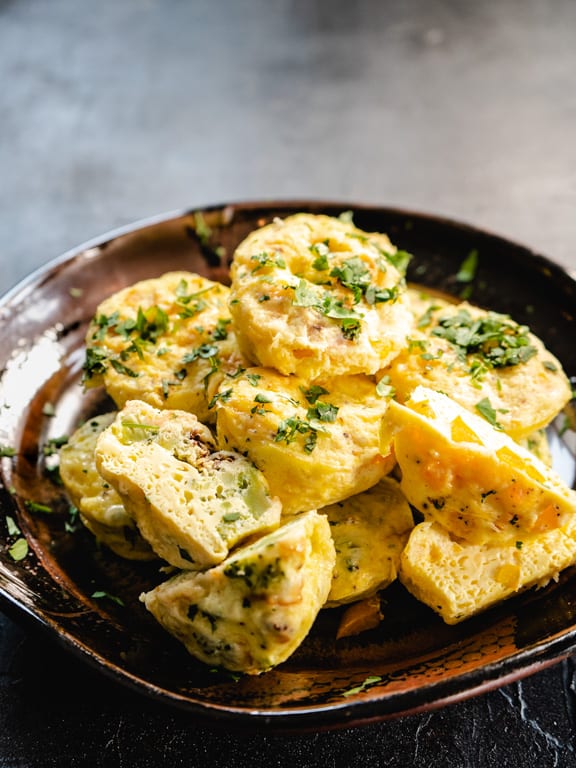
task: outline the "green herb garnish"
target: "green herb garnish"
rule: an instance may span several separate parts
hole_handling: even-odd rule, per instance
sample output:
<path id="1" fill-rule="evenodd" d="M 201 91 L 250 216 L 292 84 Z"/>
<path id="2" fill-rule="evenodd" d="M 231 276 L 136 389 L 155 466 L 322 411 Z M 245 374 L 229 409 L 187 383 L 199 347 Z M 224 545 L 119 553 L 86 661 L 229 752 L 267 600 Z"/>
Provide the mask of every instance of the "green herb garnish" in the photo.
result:
<path id="1" fill-rule="evenodd" d="M 97 590 L 91 594 L 91 597 L 97 599 L 107 599 L 121 606 L 124 606 L 122 599 L 106 591 L 102 590 Z"/>
<path id="2" fill-rule="evenodd" d="M 431 331 L 432 335 L 449 341 L 455 348 L 459 358 L 463 362 L 469 356 L 474 356 L 488 368 L 500 368 L 524 363 L 537 354 L 537 349 L 530 343 L 529 329 L 513 322 L 506 316 L 491 312 L 485 316 L 474 319 L 467 309 L 460 309 L 457 313 L 439 318 L 436 327 Z"/>
<path id="3" fill-rule="evenodd" d="M 8 549 L 8 552 L 12 559 L 17 562 L 23 560 L 27 556 L 29 549 L 27 540 L 22 537 L 16 540 Z"/>
<path id="4" fill-rule="evenodd" d="M 478 412 L 494 427 L 498 429 L 502 429 L 502 427 L 497 420 L 497 413 L 491 404 L 489 399 L 486 397 L 476 403 L 475 407 Z"/>

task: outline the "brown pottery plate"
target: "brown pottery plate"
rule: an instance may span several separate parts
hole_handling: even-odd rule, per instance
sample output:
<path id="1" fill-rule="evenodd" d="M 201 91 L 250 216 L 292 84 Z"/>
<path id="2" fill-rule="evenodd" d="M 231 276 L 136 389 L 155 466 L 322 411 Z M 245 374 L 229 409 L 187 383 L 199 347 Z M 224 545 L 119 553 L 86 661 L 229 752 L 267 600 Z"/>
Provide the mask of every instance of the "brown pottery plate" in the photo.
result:
<path id="1" fill-rule="evenodd" d="M 31 275 L 0 301 L 0 443 L 2 448 L 0 502 L 0 593 L 3 608 L 30 619 L 69 649 L 116 680 L 152 698 L 181 707 L 198 718 L 223 725 L 294 731 L 349 726 L 436 707 L 482 692 L 540 669 L 576 651 L 576 570 L 569 569 L 545 589 L 526 592 L 471 620 L 449 627 L 396 583 L 380 595 L 385 619 L 377 629 L 336 641 L 339 609 L 323 610 L 302 647 L 286 662 L 264 676 L 239 678 L 202 666 L 158 626 L 137 598 L 157 577 L 157 565 L 127 562 L 96 546 L 91 536 L 70 519 L 69 506 L 53 478 L 54 446 L 85 419 L 111 406 L 101 391 L 84 392 L 81 383 L 84 333 L 96 306 L 108 295 L 136 281 L 181 268 L 226 282 L 228 261 L 235 247 L 251 230 L 275 218 L 299 211 L 337 215 L 351 209 L 356 225 L 365 230 L 386 232 L 397 246 L 413 254 L 408 280 L 458 296 L 466 286 L 457 280 L 459 267 L 473 249 L 478 252 L 478 268 L 470 301 L 508 314 L 530 327 L 562 362 L 569 377 L 576 378 L 576 281 L 551 261 L 501 237 L 456 222 L 414 212 L 345 204 L 295 201 L 233 204 L 168 215 L 134 225 L 76 249 Z M 549 432 L 556 469 L 572 487 L 575 479 L 574 434 L 559 424 Z M 94 596 L 94 592 L 119 598 L 121 602 Z"/>

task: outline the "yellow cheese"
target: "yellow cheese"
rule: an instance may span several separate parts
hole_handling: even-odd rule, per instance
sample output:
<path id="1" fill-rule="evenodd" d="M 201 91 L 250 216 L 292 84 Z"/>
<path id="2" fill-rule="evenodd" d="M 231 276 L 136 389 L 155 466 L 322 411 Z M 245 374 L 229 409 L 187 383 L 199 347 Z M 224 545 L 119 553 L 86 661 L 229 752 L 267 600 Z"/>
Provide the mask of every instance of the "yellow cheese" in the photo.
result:
<path id="1" fill-rule="evenodd" d="M 305 639 L 329 592 L 335 558 L 334 547 L 326 517 L 312 511 L 291 519 L 275 531 L 236 551 L 224 562 L 202 573 L 187 572 L 176 575 L 140 598 L 164 628 L 184 644 L 190 653 L 205 663 L 248 674 L 259 674 L 285 661 Z"/>

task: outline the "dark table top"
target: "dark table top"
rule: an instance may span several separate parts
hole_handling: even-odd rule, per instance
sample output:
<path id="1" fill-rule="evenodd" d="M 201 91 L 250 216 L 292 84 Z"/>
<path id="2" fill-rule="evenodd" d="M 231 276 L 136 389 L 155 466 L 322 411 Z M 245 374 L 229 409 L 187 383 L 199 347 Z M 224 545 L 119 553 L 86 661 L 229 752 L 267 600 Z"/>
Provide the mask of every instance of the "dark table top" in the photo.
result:
<path id="1" fill-rule="evenodd" d="M 319 198 L 403 207 L 468 221 L 531 246 L 570 269 L 576 269 L 576 8 L 572 0 L 405 0 L 280 0 L 274 4 L 261 0 L 106 0 L 90 5 L 69 0 L 0 0 L 0 290 L 5 291 L 34 269 L 80 243 L 116 227 L 161 212 L 237 200 Z M 442 709 L 355 729 L 299 735 L 221 733 L 118 686 L 31 629 L 19 616 L 0 615 L 0 766 L 271 766 L 463 766 L 576 765 L 576 675 L 573 657 L 529 678 Z"/>

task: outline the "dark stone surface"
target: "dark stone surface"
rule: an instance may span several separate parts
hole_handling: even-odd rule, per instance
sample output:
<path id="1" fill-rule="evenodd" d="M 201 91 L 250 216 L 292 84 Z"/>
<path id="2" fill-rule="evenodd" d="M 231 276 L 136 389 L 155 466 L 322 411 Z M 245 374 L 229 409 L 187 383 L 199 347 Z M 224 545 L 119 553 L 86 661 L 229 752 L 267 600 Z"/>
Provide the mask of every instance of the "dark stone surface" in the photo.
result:
<path id="1" fill-rule="evenodd" d="M 0 0 L 0 290 L 4 291 L 30 271 L 75 245 L 120 225 L 164 211 L 232 200 L 299 197 L 359 201 L 422 210 L 466 220 L 525 243 L 576 270 L 576 4 L 569 0 L 381 0 L 281 0 L 272 4 L 263 0 L 106 0 L 90 5 L 69 0 Z M 296 736 L 223 734 L 199 726 L 181 713 L 160 708 L 106 680 L 4 615 L 0 619 L 0 768 L 23 766 L 284 766 L 466 766 L 575 765 L 576 690 L 573 658 L 525 680 L 443 710 L 352 730 Z"/>

